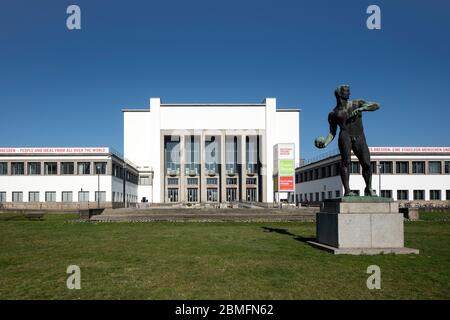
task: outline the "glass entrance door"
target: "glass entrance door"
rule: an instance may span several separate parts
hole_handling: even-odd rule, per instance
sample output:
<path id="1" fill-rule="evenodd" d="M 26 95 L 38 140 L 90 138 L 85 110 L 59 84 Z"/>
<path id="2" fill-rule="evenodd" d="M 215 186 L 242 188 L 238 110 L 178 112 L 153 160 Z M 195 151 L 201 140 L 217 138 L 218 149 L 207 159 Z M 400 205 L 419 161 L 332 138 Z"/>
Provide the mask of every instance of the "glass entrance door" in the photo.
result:
<path id="1" fill-rule="evenodd" d="M 188 201 L 191 202 L 198 202 L 198 188 L 188 188 Z"/>
<path id="2" fill-rule="evenodd" d="M 228 202 L 232 202 L 236 201 L 237 189 L 235 188 L 227 188 L 226 191 L 226 198 Z"/>
<path id="3" fill-rule="evenodd" d="M 178 202 L 178 188 L 168 188 L 168 198 L 169 202 Z"/>
<path id="4" fill-rule="evenodd" d="M 257 201 L 256 196 L 256 188 L 247 188 L 246 191 L 246 197 L 247 201 L 252 202 L 253 202 Z"/>

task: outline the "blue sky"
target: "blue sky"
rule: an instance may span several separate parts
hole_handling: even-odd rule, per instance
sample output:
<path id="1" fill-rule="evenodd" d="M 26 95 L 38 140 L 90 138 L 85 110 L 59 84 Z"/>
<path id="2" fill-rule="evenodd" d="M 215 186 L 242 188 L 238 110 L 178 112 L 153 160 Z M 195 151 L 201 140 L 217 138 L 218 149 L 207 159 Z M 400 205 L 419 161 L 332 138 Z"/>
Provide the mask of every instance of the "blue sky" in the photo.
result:
<path id="1" fill-rule="evenodd" d="M 328 130 L 327 115 L 335 105 L 333 90 L 340 83 L 350 83 L 353 97 L 380 102 L 381 110 L 363 115 L 368 144 L 372 146 L 448 146 L 450 135 L 450 1 L 420 1 L 402 0 L 380 1 L 349 0 L 285 1 L 186 0 L 142 1 L 59 0 L 21 1 L 0 0 L 0 97 L 1 119 L 0 134 L 2 147 L 74 146 L 110 146 L 123 151 L 123 127 L 122 108 L 147 108 L 149 97 L 161 97 L 163 102 L 221 102 L 234 103 L 259 102 L 265 97 L 277 97 L 278 107 L 301 107 L 301 157 L 309 159 L 323 152 L 312 146 L 316 135 L 326 135 Z M 69 31 L 66 27 L 66 7 L 71 4 L 79 4 L 82 14 L 82 31 Z M 381 7 L 381 30 L 367 30 L 366 25 L 366 9 L 372 3 Z M 336 140 L 328 148 L 336 148 Z"/>

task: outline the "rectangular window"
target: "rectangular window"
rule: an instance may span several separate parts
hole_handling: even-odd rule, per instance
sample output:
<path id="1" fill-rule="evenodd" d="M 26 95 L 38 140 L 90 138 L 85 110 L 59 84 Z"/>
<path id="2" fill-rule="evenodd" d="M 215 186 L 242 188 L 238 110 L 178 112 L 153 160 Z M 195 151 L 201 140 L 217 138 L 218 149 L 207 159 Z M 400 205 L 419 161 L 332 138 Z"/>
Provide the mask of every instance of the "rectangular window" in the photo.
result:
<path id="1" fill-rule="evenodd" d="M 257 179 L 255 178 L 246 178 L 246 184 L 249 185 L 256 185 L 257 181 Z"/>
<path id="2" fill-rule="evenodd" d="M 72 202 L 73 200 L 73 193 L 70 191 L 63 191 L 62 194 L 62 202 Z"/>
<path id="3" fill-rule="evenodd" d="M 189 135 L 185 137 L 185 169 L 186 175 L 194 176 L 199 175 L 200 169 L 200 136 Z"/>
<path id="4" fill-rule="evenodd" d="M 8 171 L 8 163 L 6 162 L 0 162 L 0 175 L 7 175 Z"/>
<path id="5" fill-rule="evenodd" d="M 168 188 L 168 196 L 169 202 L 178 202 L 178 188 Z"/>
<path id="6" fill-rule="evenodd" d="M 24 175 L 24 163 L 22 162 L 12 162 L 11 165 L 11 174 L 14 175 Z"/>
<path id="7" fill-rule="evenodd" d="M 168 185 L 178 185 L 178 178 L 168 178 Z"/>
<path id="8" fill-rule="evenodd" d="M 226 178 L 226 184 L 232 185 L 236 185 L 237 183 L 237 178 Z"/>
<path id="9" fill-rule="evenodd" d="M 188 199 L 186 199 L 190 202 L 197 202 L 198 200 L 198 188 L 189 188 L 187 189 Z"/>
<path id="10" fill-rule="evenodd" d="M 23 192 L 12 192 L 12 201 L 15 202 L 23 202 Z"/>
<path id="11" fill-rule="evenodd" d="M 319 196 L 319 192 L 316 192 L 315 195 L 315 201 L 318 202 L 320 201 Z"/>
<path id="12" fill-rule="evenodd" d="M 446 200 L 450 200 L 450 190 L 446 190 Z"/>
<path id="13" fill-rule="evenodd" d="M 397 190 L 397 200 L 409 200 L 409 194 L 408 190 Z"/>
<path id="14" fill-rule="evenodd" d="M 207 188 L 207 201 L 210 202 L 217 202 L 218 200 L 218 192 L 217 188 Z"/>
<path id="15" fill-rule="evenodd" d="M 150 176 L 139 176 L 139 185 L 150 185 Z"/>
<path id="16" fill-rule="evenodd" d="M 78 201 L 81 202 L 88 202 L 89 200 L 89 191 L 79 191 L 78 194 Z"/>
<path id="17" fill-rule="evenodd" d="M 56 192 L 54 191 L 49 191 L 45 192 L 45 201 L 48 202 L 55 202 L 56 200 Z"/>
<path id="18" fill-rule="evenodd" d="M 429 161 L 428 166 L 428 173 L 431 174 L 441 174 L 442 172 L 442 170 L 441 165 L 442 165 L 440 161 Z"/>
<path id="19" fill-rule="evenodd" d="M 101 200 L 99 201 L 101 202 L 105 202 L 106 200 L 106 192 L 104 191 L 96 191 L 95 194 L 95 201 Z"/>
<path id="20" fill-rule="evenodd" d="M 226 173 L 231 175 L 236 174 L 237 170 L 238 158 L 238 144 L 237 137 L 235 136 L 226 136 L 225 139 L 225 165 Z"/>
<path id="21" fill-rule="evenodd" d="M 423 190 L 413 190 L 413 200 L 425 200 L 425 191 Z"/>
<path id="22" fill-rule="evenodd" d="M 321 192 L 321 197 L 322 201 L 326 199 L 325 194 L 325 192 Z"/>
<path id="23" fill-rule="evenodd" d="M 207 178 L 206 181 L 207 184 L 212 185 L 217 185 L 217 178 Z"/>
<path id="24" fill-rule="evenodd" d="M 165 164 L 166 174 L 174 176 L 180 174 L 180 136 L 164 136 L 164 144 Z M 178 202 L 178 200 L 177 200 L 173 202 Z"/>
<path id="25" fill-rule="evenodd" d="M 312 201 L 313 201 L 313 193 L 310 193 L 309 196 L 309 200 Z"/>
<path id="26" fill-rule="evenodd" d="M 28 201 L 31 202 L 37 202 L 41 201 L 39 199 L 39 192 L 35 191 L 30 191 L 29 193 L 29 197 Z"/>
<path id="27" fill-rule="evenodd" d="M 390 198 L 392 198 L 392 190 L 381 190 L 381 197 Z"/>
<path id="28" fill-rule="evenodd" d="M 377 166 L 376 161 L 371 161 L 371 170 L 372 174 L 377 174 Z"/>
<path id="29" fill-rule="evenodd" d="M 340 190 L 335 190 L 335 197 L 338 198 L 340 197 Z"/>
<path id="30" fill-rule="evenodd" d="M 198 183 L 198 178 L 187 178 L 187 184 L 190 185 L 197 185 Z"/>
<path id="31" fill-rule="evenodd" d="M 57 173 L 57 162 L 45 162 L 44 165 L 44 174 L 47 175 L 56 175 Z"/>
<path id="32" fill-rule="evenodd" d="M 218 164 L 216 163 L 220 162 L 220 149 L 219 144 L 217 140 L 219 140 L 214 136 L 210 136 L 205 138 L 205 166 L 206 174 L 210 175 L 214 175 L 218 173 Z"/>
<path id="33" fill-rule="evenodd" d="M 352 161 L 350 165 L 350 173 L 359 174 L 360 172 L 360 167 L 359 162 L 355 161 Z"/>
<path id="34" fill-rule="evenodd" d="M 318 169 L 314 169 L 313 172 L 313 180 L 317 180 L 319 177 L 319 169 L 317 168 Z"/>
<path id="35" fill-rule="evenodd" d="M 441 200 L 441 190 L 430 190 L 430 200 Z"/>
<path id="36" fill-rule="evenodd" d="M 39 162 L 28 162 L 27 167 L 27 174 L 30 175 L 40 175 L 41 173 L 41 163 Z"/>
<path id="37" fill-rule="evenodd" d="M 105 162 L 95 162 L 94 165 L 95 170 L 95 174 L 99 174 L 104 175 L 106 174 L 106 169 L 107 163 Z"/>
<path id="38" fill-rule="evenodd" d="M 77 163 L 78 169 L 78 174 L 81 175 L 86 175 L 90 174 L 90 162 L 79 162 Z"/>
<path id="39" fill-rule="evenodd" d="M 6 202 L 6 192 L 0 192 L 0 203 Z"/>
<path id="40" fill-rule="evenodd" d="M 397 161 L 396 164 L 396 173 L 399 174 L 409 174 L 409 162 L 405 161 Z"/>
<path id="41" fill-rule="evenodd" d="M 380 173 L 383 174 L 391 174 L 393 173 L 392 166 L 392 161 L 381 161 L 380 164 Z"/>
<path id="42" fill-rule="evenodd" d="M 423 161 L 413 161 L 412 164 L 412 173 L 415 174 L 425 174 L 425 162 Z"/>
<path id="43" fill-rule="evenodd" d="M 72 162 L 61 162 L 61 174 L 64 175 L 73 175 L 74 173 L 74 163 Z"/>
<path id="44" fill-rule="evenodd" d="M 334 166 L 334 176 L 339 176 L 340 174 L 340 163 L 335 163 Z"/>
<path id="45" fill-rule="evenodd" d="M 444 164 L 444 173 L 446 174 L 450 174 L 450 161 L 445 161 Z"/>
<path id="46" fill-rule="evenodd" d="M 332 191 L 328 191 L 328 199 L 331 199 L 332 197 Z"/>

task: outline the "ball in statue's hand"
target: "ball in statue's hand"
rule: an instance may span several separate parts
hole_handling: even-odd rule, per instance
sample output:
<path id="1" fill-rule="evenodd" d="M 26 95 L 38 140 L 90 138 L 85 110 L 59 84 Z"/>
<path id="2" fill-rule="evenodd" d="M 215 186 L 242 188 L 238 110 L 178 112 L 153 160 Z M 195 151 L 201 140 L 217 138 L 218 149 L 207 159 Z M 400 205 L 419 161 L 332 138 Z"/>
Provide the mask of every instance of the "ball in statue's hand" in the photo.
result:
<path id="1" fill-rule="evenodd" d="M 315 146 L 321 148 L 319 147 L 324 147 L 325 145 L 325 138 L 322 136 L 320 136 L 316 138 L 315 141 Z"/>

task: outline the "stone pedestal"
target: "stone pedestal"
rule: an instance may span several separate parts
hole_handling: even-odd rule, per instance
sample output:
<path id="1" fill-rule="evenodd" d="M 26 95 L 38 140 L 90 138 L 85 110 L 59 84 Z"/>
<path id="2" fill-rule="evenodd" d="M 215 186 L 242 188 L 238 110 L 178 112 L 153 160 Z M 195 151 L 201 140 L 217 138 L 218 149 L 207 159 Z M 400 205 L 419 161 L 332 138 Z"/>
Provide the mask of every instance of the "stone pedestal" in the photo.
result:
<path id="1" fill-rule="evenodd" d="M 356 255 L 365 254 L 377 254 L 388 253 L 403 254 L 412 253 L 419 254 L 418 250 L 404 247 L 404 237 L 403 214 L 399 213 L 398 204 L 390 199 L 377 197 L 345 197 L 341 199 L 324 200 L 321 205 L 321 210 L 316 215 L 316 241 L 309 242 L 312 246 L 332 252 L 335 254 L 352 254 Z"/>

